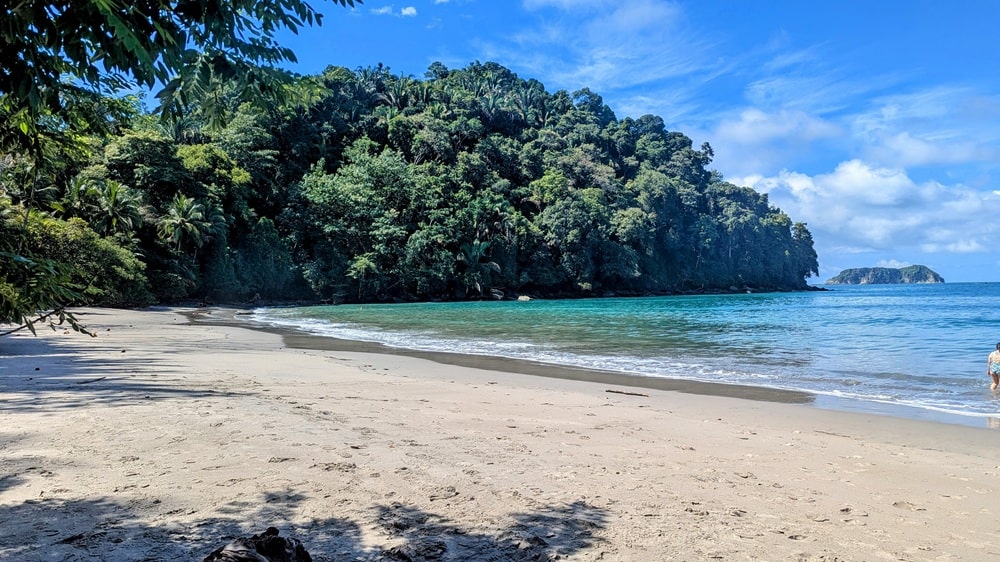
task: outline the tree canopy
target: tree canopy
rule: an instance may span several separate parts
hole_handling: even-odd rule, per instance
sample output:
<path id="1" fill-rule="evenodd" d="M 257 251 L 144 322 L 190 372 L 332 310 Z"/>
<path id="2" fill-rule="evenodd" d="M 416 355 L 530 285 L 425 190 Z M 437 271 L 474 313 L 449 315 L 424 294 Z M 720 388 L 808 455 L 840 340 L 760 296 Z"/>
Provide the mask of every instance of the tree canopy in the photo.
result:
<path id="1" fill-rule="evenodd" d="M 191 100 L 198 98 L 200 111 L 217 125 L 227 105 L 216 103 L 224 94 L 245 101 L 273 100 L 280 102 L 293 76 L 279 67 L 295 55 L 275 41 L 275 31 L 320 23 L 321 15 L 303 0 L 51 0 L 13 2 L 0 9 L 0 170 L 0 203 L 5 239 L 0 242 L 0 322 L 14 322 L 33 329 L 33 316 L 57 317 L 79 327 L 61 308 L 69 302 L 83 300 L 88 293 L 70 282 L 75 267 L 27 250 L 33 212 L 45 207 L 36 200 L 36 189 L 74 190 L 57 184 L 68 180 L 59 173 L 91 155 L 94 142 L 122 132 L 120 127 L 139 114 L 134 99 L 112 97 L 120 91 L 137 86 L 152 88 L 160 84 L 158 112 L 178 122 L 186 114 Z M 102 199 L 106 207 L 93 226 L 103 233 L 130 231 L 137 216 L 130 188 L 114 182 L 93 186 L 76 181 L 76 193 L 67 193 L 69 207 L 59 207 L 59 201 L 44 201 L 66 217 Z M 332 0 L 349 7 L 360 0 Z M 25 188 L 11 181 L 28 180 Z M 128 216 L 118 215 L 124 206 Z"/>
<path id="2" fill-rule="evenodd" d="M 185 122 L 165 126 L 148 116 L 135 118 L 117 134 L 95 138 L 96 151 L 39 183 L 53 185 L 51 210 L 59 218 L 78 217 L 139 256 L 154 299 L 375 301 L 504 297 L 527 293 L 544 296 L 625 295 L 701 291 L 801 289 L 818 268 L 810 231 L 770 204 L 766 195 L 727 182 L 709 167 L 714 155 L 707 143 L 696 149 L 686 135 L 668 130 L 660 117 L 618 118 L 592 90 L 549 92 L 536 80 L 524 80 L 497 63 L 476 63 L 453 71 L 436 62 L 423 79 L 395 75 L 382 66 L 352 70 L 336 67 L 292 83 L 294 87 L 324 87 L 308 105 L 284 104 L 261 107 L 244 104 L 236 92 L 223 98 L 233 118 L 214 129 L 195 103 Z M 113 214 L 103 194 L 113 187 L 117 196 Z"/>
<path id="3" fill-rule="evenodd" d="M 214 99 L 221 84 L 235 82 L 242 97 L 248 100 L 276 94 L 290 76 L 278 66 L 296 58 L 293 52 L 274 41 L 276 31 L 321 23 L 321 15 L 303 0 L 52 0 L 14 2 L 0 11 L 0 138 L 0 149 L 15 150 L 36 144 L 41 116 L 64 121 L 72 114 L 85 111 L 86 105 L 127 88 L 164 86 L 158 95 L 161 110 L 177 118 L 186 110 L 189 101 L 196 95 L 206 109 L 215 109 L 205 102 Z M 105 123 L 96 112 L 77 123 L 100 129 Z M 356 0 L 331 0 L 343 6 L 353 6 Z"/>
<path id="4" fill-rule="evenodd" d="M 707 143 L 698 147 L 655 115 L 619 118 L 592 89 L 550 92 L 538 80 L 522 78 L 500 64 L 475 62 L 457 70 L 434 62 L 422 78 L 394 74 L 384 66 L 350 69 L 334 66 L 313 77 L 282 76 L 281 96 L 269 96 L 261 78 L 293 55 L 272 42 L 274 29 L 312 23 L 318 15 L 304 2 L 158 2 L 123 5 L 112 0 L 48 3 L 45 11 L 21 4 L 6 13 L 7 19 L 56 17 L 38 28 L 65 35 L 51 45 L 45 34 L 27 46 L 40 52 L 23 58 L 79 75 L 75 83 L 40 73 L 28 89 L 11 75 L 28 71 L 14 64 L 0 82 L 0 113 L 5 143 L 0 151 L 0 321 L 27 322 L 32 315 L 73 302 L 125 305 L 196 299 L 218 301 L 391 301 L 548 296 L 630 295 L 701 291 L 803 289 L 818 267 L 811 234 L 755 190 L 731 184 L 710 167 L 715 154 Z M 147 114 L 136 100 L 105 95 L 122 82 L 158 81 L 172 69 L 160 106 L 172 119 Z M 116 21 L 151 14 L 158 15 L 129 33 L 151 36 L 112 44 L 86 35 L 118 33 Z M 74 40 L 61 17 L 78 11 L 97 22 Z M 89 75 L 78 68 L 84 54 L 104 71 Z M 0 29 L 4 58 L 19 39 Z M 73 96 L 89 99 L 87 112 L 74 113 Z M 197 85 L 213 94 L 184 97 Z M 71 239 L 82 251 L 68 252 L 62 238 Z M 259 84 L 252 98 L 248 104 L 246 84 Z"/>

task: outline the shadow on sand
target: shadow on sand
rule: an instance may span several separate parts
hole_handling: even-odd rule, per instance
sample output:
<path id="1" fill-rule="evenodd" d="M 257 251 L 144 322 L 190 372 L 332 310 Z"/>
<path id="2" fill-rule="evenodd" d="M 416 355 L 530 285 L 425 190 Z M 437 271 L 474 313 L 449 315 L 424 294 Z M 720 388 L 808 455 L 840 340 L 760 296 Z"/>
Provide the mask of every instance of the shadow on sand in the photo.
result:
<path id="1" fill-rule="evenodd" d="M 196 398 L 230 396 L 236 394 L 217 391 L 207 386 L 200 386 L 196 380 L 188 380 L 182 385 L 171 382 L 189 375 L 179 365 L 166 361 L 131 354 L 119 347 L 108 346 L 98 338 L 87 342 L 87 355 L 79 354 L 79 347 L 50 338 L 6 338 L 0 341 L 0 391 L 6 395 L 0 402 L 0 412 L 52 412 L 84 406 L 102 405 L 107 406 L 128 405 L 150 400 L 169 398 Z M 19 361 L 4 361 L 5 358 L 17 358 Z M 66 337 L 84 337 L 75 333 Z"/>
<path id="2" fill-rule="evenodd" d="M 157 500 L 124 504 L 111 498 L 70 501 L 43 498 L 0 507 L 0 523 L 6 530 L 0 537 L 0 558 L 28 561 L 55 560 L 183 560 L 198 561 L 236 537 L 262 532 L 268 526 L 278 527 L 282 536 L 299 538 L 315 561 L 503 561 L 554 560 L 575 554 L 601 541 L 594 535 L 606 525 L 606 512 L 583 502 L 543 507 L 531 513 L 513 514 L 507 527 L 495 529 L 468 528 L 430 512 L 396 503 L 371 507 L 368 521 L 352 521 L 332 516 L 293 525 L 291 521 L 305 497 L 294 493 L 273 493 L 220 507 L 216 516 L 200 519 L 187 513 L 164 513 L 160 522 L 139 519 L 135 511 L 155 510 Z"/>

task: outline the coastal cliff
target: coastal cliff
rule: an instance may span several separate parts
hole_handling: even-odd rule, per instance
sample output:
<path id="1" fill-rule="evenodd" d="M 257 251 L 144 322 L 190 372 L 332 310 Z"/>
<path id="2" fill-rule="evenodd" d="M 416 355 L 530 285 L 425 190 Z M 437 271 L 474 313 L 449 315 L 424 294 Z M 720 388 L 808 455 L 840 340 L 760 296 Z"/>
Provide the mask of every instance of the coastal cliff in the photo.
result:
<path id="1" fill-rule="evenodd" d="M 883 267 L 846 269 L 825 283 L 830 284 L 899 284 L 922 283 L 944 283 L 944 279 L 937 273 L 925 266 L 919 265 L 914 265 L 901 268 L 887 268 Z"/>

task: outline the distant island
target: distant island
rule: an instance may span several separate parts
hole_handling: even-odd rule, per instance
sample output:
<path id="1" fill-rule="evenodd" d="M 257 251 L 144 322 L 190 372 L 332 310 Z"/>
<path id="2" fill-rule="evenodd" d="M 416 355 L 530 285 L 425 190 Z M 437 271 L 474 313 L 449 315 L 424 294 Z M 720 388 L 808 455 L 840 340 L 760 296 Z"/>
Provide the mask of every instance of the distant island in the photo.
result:
<path id="1" fill-rule="evenodd" d="M 925 266 L 919 265 L 914 265 L 901 268 L 887 268 L 883 267 L 846 269 L 836 276 L 828 280 L 826 284 L 901 284 L 924 283 L 945 283 L 944 279 L 937 273 Z"/>

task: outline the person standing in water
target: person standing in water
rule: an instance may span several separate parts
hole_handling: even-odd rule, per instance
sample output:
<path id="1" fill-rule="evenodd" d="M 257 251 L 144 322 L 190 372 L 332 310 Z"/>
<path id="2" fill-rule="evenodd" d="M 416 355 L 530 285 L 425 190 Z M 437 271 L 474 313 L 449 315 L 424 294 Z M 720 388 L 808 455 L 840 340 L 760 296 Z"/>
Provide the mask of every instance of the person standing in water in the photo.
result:
<path id="1" fill-rule="evenodd" d="M 1000 343 L 997 343 L 996 350 L 995 350 L 989 354 L 987 364 L 987 374 L 992 378 L 991 390 L 997 391 L 1000 380 Z"/>

